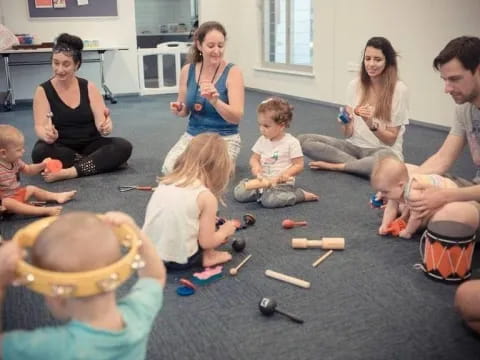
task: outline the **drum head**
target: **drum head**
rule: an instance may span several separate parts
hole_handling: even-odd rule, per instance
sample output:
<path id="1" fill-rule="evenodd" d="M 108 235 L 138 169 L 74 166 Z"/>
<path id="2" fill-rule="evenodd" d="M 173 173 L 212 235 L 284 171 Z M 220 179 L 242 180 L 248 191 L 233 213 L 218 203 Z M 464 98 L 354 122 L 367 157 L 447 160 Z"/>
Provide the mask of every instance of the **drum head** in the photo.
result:
<path id="1" fill-rule="evenodd" d="M 465 224 L 460 223 L 452 221 L 436 221 L 430 223 L 427 228 L 428 232 L 437 237 L 447 240 L 453 240 L 459 241 L 472 239 L 475 233 L 475 229 Z"/>

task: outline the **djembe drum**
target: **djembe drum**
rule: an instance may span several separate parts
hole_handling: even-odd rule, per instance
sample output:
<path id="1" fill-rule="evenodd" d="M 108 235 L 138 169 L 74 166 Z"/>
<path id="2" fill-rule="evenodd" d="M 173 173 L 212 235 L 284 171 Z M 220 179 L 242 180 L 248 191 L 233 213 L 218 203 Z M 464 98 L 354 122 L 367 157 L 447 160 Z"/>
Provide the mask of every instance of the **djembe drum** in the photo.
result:
<path id="1" fill-rule="evenodd" d="M 475 229 L 467 225 L 461 223 L 450 221 L 437 221 L 429 224 L 421 238 L 420 245 L 420 249 L 423 265 L 423 269 L 427 275 L 435 279 L 442 280 L 449 282 L 458 282 L 467 279 L 471 276 L 471 265 L 475 242 Z"/>

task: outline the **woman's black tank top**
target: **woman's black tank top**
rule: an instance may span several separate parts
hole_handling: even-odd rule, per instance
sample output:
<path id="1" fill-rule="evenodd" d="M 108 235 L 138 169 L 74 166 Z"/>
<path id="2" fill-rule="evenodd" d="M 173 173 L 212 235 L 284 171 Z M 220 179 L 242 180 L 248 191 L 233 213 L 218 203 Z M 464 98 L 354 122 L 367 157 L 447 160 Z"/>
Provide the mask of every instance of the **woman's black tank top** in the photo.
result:
<path id="1" fill-rule="evenodd" d="M 72 108 L 65 104 L 61 99 L 49 80 L 41 84 L 45 92 L 53 114 L 52 121 L 59 134 L 57 142 L 66 145 L 85 145 L 101 137 L 95 125 L 93 113 L 90 106 L 90 102 L 88 94 L 88 81 L 81 78 L 77 78 L 80 91 L 80 103 L 78 107 Z"/>

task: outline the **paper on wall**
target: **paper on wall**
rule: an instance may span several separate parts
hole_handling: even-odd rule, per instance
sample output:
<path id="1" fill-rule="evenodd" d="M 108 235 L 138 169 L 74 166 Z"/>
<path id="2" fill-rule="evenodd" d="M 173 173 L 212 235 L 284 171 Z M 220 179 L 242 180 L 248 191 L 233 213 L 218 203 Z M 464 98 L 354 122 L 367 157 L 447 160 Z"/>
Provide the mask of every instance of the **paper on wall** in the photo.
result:
<path id="1" fill-rule="evenodd" d="M 66 8 L 66 0 L 53 0 L 53 7 L 56 8 Z"/>
<path id="2" fill-rule="evenodd" d="M 51 8 L 53 7 L 53 3 L 52 0 L 35 0 L 35 7 L 38 8 Z"/>

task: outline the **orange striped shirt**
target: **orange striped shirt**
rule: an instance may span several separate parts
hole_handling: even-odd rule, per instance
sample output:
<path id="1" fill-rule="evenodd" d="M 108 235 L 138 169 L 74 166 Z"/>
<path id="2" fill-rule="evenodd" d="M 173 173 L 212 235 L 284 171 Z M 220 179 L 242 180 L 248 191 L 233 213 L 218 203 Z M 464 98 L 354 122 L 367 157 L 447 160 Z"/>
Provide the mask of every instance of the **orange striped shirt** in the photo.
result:
<path id="1" fill-rule="evenodd" d="M 25 163 L 20 159 L 13 163 L 12 162 L 10 168 L 0 163 L 0 199 L 6 198 L 12 196 L 19 189 L 20 185 L 20 178 L 19 174 L 23 169 L 25 167 Z"/>

